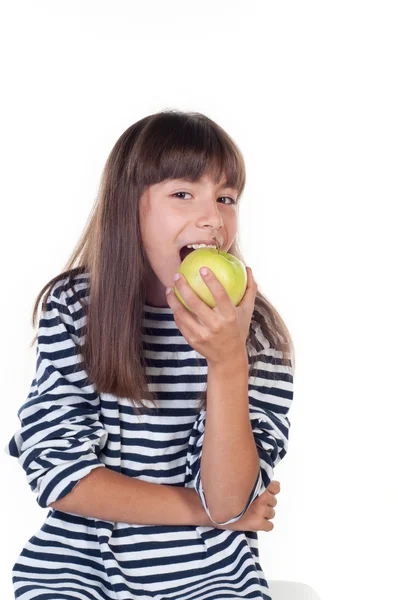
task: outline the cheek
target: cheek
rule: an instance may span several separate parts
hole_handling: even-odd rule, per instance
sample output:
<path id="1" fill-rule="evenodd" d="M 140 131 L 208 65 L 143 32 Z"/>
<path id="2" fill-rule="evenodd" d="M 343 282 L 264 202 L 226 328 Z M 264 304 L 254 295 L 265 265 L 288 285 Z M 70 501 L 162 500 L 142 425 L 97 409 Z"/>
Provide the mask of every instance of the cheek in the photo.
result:
<path id="1" fill-rule="evenodd" d="M 159 219 L 153 218 L 148 218 L 143 220 L 141 228 L 141 235 L 145 248 L 152 251 L 156 250 L 158 247 L 162 247 L 164 238 L 164 233 L 162 230 L 161 223 Z"/>

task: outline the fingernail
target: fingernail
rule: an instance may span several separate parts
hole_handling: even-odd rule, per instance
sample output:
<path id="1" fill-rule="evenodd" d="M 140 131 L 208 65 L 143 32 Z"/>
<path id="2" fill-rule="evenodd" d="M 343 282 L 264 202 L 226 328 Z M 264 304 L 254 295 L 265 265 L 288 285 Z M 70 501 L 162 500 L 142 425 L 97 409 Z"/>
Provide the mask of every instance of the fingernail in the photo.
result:
<path id="1" fill-rule="evenodd" d="M 207 275 L 208 273 L 207 267 L 206 269 L 205 267 L 200 269 L 200 273 L 203 275 Z"/>
<path id="2" fill-rule="evenodd" d="M 166 295 L 167 295 L 171 292 L 172 288 L 173 287 L 167 287 L 166 290 Z"/>
<path id="3" fill-rule="evenodd" d="M 180 274 L 178 273 L 176 273 L 173 278 L 175 280 L 173 281 L 177 281 L 180 277 Z"/>

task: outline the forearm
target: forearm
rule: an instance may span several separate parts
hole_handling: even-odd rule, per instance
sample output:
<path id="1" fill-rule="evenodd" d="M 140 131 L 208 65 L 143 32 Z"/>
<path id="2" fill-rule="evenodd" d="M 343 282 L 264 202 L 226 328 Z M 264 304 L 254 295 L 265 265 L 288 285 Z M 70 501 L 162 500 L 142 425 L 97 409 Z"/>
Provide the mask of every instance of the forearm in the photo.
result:
<path id="1" fill-rule="evenodd" d="M 118 473 L 106 467 L 95 468 L 75 486 L 71 492 L 49 506 L 61 511 L 88 517 L 134 524 L 163 525 L 180 525 L 207 526 L 209 521 L 195 489 L 152 483 Z"/>
<path id="2" fill-rule="evenodd" d="M 242 511 L 246 504 L 259 472 L 259 458 L 251 426 L 248 395 L 248 361 L 246 353 L 241 353 L 233 362 L 218 365 L 208 364 L 206 417 L 206 421 L 201 460 L 201 478 L 208 506 L 213 519 L 217 521 L 224 521 L 237 515 Z"/>

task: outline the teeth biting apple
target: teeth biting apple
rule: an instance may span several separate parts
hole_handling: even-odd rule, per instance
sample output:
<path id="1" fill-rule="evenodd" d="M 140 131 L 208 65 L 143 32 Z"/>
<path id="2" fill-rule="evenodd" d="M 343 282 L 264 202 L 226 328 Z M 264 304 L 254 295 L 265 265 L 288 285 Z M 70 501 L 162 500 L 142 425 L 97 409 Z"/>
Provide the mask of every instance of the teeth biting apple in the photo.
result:
<path id="1" fill-rule="evenodd" d="M 180 258 L 181 262 L 194 250 L 196 250 L 200 248 L 208 248 L 219 249 L 219 245 L 217 241 L 217 244 L 196 243 L 188 244 L 184 246 L 180 249 Z"/>

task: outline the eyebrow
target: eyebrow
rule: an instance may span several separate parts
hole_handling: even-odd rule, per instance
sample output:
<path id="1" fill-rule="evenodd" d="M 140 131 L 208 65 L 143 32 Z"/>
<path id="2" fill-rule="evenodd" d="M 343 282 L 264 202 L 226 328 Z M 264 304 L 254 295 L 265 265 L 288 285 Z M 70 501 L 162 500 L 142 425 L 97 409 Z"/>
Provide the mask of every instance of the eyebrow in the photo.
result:
<path id="1" fill-rule="evenodd" d="M 191 180 L 180 178 L 182 179 L 176 179 L 172 181 L 178 182 L 189 183 L 194 185 L 198 185 L 200 182 L 196 181 L 198 182 L 189 181 Z M 224 188 L 236 191 L 238 191 L 238 189 L 230 186 L 227 187 L 226 184 L 227 182 L 225 181 L 218 185 L 218 189 Z"/>

